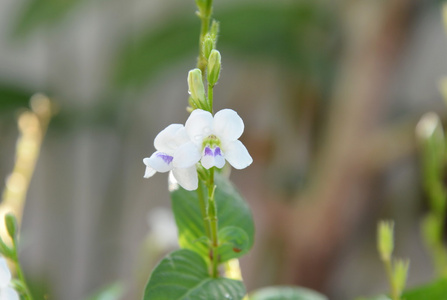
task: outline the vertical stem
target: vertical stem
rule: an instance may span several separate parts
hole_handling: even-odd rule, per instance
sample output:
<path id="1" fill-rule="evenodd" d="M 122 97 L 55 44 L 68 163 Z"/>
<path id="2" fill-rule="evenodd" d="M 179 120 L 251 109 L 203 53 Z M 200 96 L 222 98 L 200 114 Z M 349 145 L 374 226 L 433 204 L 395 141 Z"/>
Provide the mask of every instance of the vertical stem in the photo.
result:
<path id="1" fill-rule="evenodd" d="M 205 76 L 205 71 L 207 63 L 207 58 L 204 56 L 202 47 L 205 36 L 209 31 L 209 27 L 211 16 L 213 0 L 209 0 L 207 4 L 206 10 L 200 11 L 201 27 L 201 31 L 199 41 L 199 55 L 197 67 L 201 70 L 203 76 Z"/>
<path id="2" fill-rule="evenodd" d="M 19 279 L 24 288 L 25 296 L 27 300 L 32 300 L 32 296 L 30 292 L 24 276 L 24 274 L 21 268 L 19 261 L 17 249 L 17 242 L 16 238 L 13 238 L 13 260 L 15 264 L 16 268 L 17 276 Z"/>
<path id="3" fill-rule="evenodd" d="M 206 204 L 204 194 L 204 188 L 202 182 L 199 182 L 199 185 L 197 190 L 200 208 L 202 217 L 204 222 L 204 226 L 207 237 L 211 240 L 210 229 L 210 225 L 206 209 Z"/>
<path id="4" fill-rule="evenodd" d="M 210 110 L 211 114 L 213 110 L 213 86 L 210 84 L 208 84 L 208 103 Z"/>
<path id="5" fill-rule="evenodd" d="M 212 263 L 212 277 L 217 278 L 218 276 L 218 268 L 219 260 L 217 252 L 218 244 L 218 227 L 217 210 L 215 201 L 214 197 L 215 193 L 214 194 L 215 189 L 214 180 L 214 168 L 210 168 L 210 174 L 208 184 L 208 216 L 210 224 L 211 243 Z"/>

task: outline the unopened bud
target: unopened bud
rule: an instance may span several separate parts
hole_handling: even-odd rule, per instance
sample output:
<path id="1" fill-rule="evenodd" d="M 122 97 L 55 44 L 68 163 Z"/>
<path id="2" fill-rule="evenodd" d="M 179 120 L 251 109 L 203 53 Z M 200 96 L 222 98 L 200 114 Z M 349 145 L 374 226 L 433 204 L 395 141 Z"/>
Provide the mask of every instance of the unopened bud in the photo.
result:
<path id="1" fill-rule="evenodd" d="M 197 6 L 200 12 L 201 11 L 202 11 L 206 9 L 207 5 L 207 1 L 205 0 L 195 0 Z"/>
<path id="2" fill-rule="evenodd" d="M 210 35 L 208 34 L 207 34 L 204 39 L 202 47 L 203 54 L 206 59 L 208 59 L 212 50 L 214 49 L 215 45 L 214 41 Z"/>
<path id="3" fill-rule="evenodd" d="M 416 131 L 417 137 L 421 139 L 422 140 L 427 140 L 433 138 L 433 137 L 438 138 L 443 136 L 443 131 L 440 119 L 438 115 L 436 113 L 432 112 L 428 112 L 423 115 L 418 123 L 416 127 Z"/>
<path id="4" fill-rule="evenodd" d="M 219 22 L 213 19 L 212 24 L 211 22 L 210 34 L 212 38 L 213 39 L 215 44 L 217 43 L 217 39 L 219 31 Z"/>
<path id="5" fill-rule="evenodd" d="M 395 261 L 394 266 L 393 278 L 398 295 L 400 295 L 403 291 L 405 287 L 406 282 L 410 263 L 409 260 L 402 260 L 400 259 Z"/>
<path id="6" fill-rule="evenodd" d="M 220 52 L 216 50 L 212 50 L 210 55 L 209 58 L 207 68 L 207 77 L 208 83 L 212 86 L 214 86 L 217 82 L 219 78 L 220 74 L 221 66 L 221 57 Z"/>
<path id="7" fill-rule="evenodd" d="M 394 247 L 394 235 L 393 231 L 394 227 L 394 223 L 391 221 L 380 221 L 378 225 L 378 237 L 377 244 L 379 253 L 381 257 L 382 261 L 388 261 L 392 258 L 391 257 Z"/>
<path id="8" fill-rule="evenodd" d="M 188 72 L 188 82 L 189 92 L 192 98 L 196 104 L 201 106 L 206 105 L 205 92 L 203 83 L 202 79 L 202 75 L 201 70 L 196 68 Z"/>
<path id="9" fill-rule="evenodd" d="M 438 115 L 433 112 L 428 112 L 423 115 L 416 127 L 416 132 L 422 151 L 423 157 L 422 161 L 424 165 L 424 169 L 425 173 L 424 176 L 429 182 L 434 182 L 442 180 L 445 162 L 445 139 L 441 121 Z"/>
<path id="10" fill-rule="evenodd" d="M 17 231 L 17 221 L 15 216 L 11 213 L 7 213 L 5 216 L 5 223 L 9 236 L 13 239 L 15 238 Z"/>

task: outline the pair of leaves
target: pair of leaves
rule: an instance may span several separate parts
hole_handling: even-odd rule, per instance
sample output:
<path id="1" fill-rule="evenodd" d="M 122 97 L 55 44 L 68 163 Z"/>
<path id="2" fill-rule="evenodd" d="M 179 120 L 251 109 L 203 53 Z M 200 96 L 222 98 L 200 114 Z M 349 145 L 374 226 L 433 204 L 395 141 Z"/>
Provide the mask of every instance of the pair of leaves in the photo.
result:
<path id="1" fill-rule="evenodd" d="M 220 248 L 219 248 L 220 262 L 224 262 L 230 259 L 240 257 L 249 251 L 253 244 L 254 226 L 251 212 L 247 204 L 239 194 L 229 180 L 216 173 L 215 180 L 216 185 L 215 198 L 217 209 Z M 182 248 L 189 249 L 198 253 L 206 260 L 209 256 L 209 248 L 206 240 L 203 239 L 206 235 L 203 217 L 200 209 L 198 196 L 195 191 L 190 192 L 180 188 L 171 193 L 172 203 L 172 207 L 179 231 L 179 243 Z"/>
<path id="2" fill-rule="evenodd" d="M 210 278 L 208 274 L 208 266 L 201 256 L 191 250 L 185 249 L 181 249 L 172 253 L 162 260 L 154 271 L 145 291 L 144 299 L 171 300 L 205 300 L 214 299 L 218 300 L 231 299 L 235 300 L 244 298 L 245 293 L 245 289 L 242 282 L 226 278 Z M 297 287 L 269 287 L 257 291 L 250 295 L 250 300 L 329 300 L 324 296 L 309 289 Z"/>
<path id="3" fill-rule="evenodd" d="M 242 299 L 245 294 L 245 288 L 242 282 L 225 278 L 210 278 L 208 271 L 208 266 L 204 259 L 198 254 L 188 249 L 181 249 L 171 253 L 161 261 L 153 272 L 145 290 L 144 300 L 198 300 L 221 299 Z"/>
<path id="4" fill-rule="evenodd" d="M 207 241 L 204 222 L 196 191 L 189 191 L 179 188 L 171 193 L 172 207 L 179 232 L 179 243 L 182 249 L 173 252 L 162 260 L 153 272 L 146 287 L 144 298 L 146 300 L 228 299 L 239 300 L 243 298 L 246 293 L 243 282 L 226 278 L 212 278 L 209 273 L 209 247 Z M 239 257 L 249 251 L 253 244 L 254 226 L 250 209 L 229 180 L 216 173 L 215 178 L 216 189 L 215 194 L 219 233 L 219 244 L 218 253 L 220 262 Z"/>

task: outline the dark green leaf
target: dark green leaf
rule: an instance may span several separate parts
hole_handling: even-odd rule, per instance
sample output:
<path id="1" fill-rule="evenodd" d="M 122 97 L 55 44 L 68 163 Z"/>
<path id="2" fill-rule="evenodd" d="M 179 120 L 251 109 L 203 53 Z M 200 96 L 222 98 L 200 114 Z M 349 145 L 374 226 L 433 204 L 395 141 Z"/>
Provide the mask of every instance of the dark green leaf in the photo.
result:
<path id="1" fill-rule="evenodd" d="M 447 279 L 442 279 L 424 286 L 409 290 L 404 293 L 401 298 L 405 300 L 443 300 L 447 299 Z"/>
<path id="2" fill-rule="evenodd" d="M 153 272 L 145 289 L 144 300 L 193 300 L 228 299 L 239 300 L 243 298 L 245 294 L 245 288 L 242 282 L 225 278 L 211 278 L 208 273 L 208 267 L 205 261 L 195 252 L 186 249 L 182 249 L 173 252 L 163 259 L 157 266 Z"/>
<path id="3" fill-rule="evenodd" d="M 32 95 L 32 93 L 20 88 L 9 85 L 4 84 L 0 84 L 0 113 L 8 113 L 19 108 L 25 108 L 29 106 L 29 101 Z"/>
<path id="4" fill-rule="evenodd" d="M 272 287 L 264 288 L 260 290 L 256 291 L 250 296 L 250 300 L 329 300 L 326 296 L 312 290 L 306 288 L 296 287 L 278 286 L 280 287 Z"/>
<path id="5" fill-rule="evenodd" d="M 247 204 L 239 194 L 229 180 L 216 173 L 215 182 L 217 186 L 215 193 L 215 198 L 217 209 L 218 225 L 218 229 L 226 241 L 230 241 L 229 233 L 235 233 L 232 242 L 240 245 L 242 254 L 247 252 L 253 246 L 254 226 L 251 212 Z M 172 205 L 173 210 L 179 232 L 179 243 L 181 247 L 193 250 L 199 253 L 205 258 L 209 255 L 208 245 L 202 237 L 206 236 L 204 223 L 199 204 L 198 196 L 196 191 L 189 191 L 179 188 L 171 193 Z M 234 256 L 228 254 L 226 248 L 220 261 L 223 262 L 228 259 L 239 256 L 238 249 L 234 251 Z"/>
<path id="6" fill-rule="evenodd" d="M 233 226 L 228 226 L 219 231 L 219 241 L 220 245 L 218 251 L 221 261 L 225 261 L 242 256 L 248 252 L 250 248 L 249 243 L 249 238 L 246 232 L 237 227 Z"/>

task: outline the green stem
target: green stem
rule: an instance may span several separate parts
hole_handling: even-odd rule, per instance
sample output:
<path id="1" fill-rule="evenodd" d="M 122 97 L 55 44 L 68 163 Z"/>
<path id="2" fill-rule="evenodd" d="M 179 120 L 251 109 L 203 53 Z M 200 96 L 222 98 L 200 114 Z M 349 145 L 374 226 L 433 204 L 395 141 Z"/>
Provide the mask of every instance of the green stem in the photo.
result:
<path id="1" fill-rule="evenodd" d="M 210 224 L 211 243 L 212 265 L 212 277 L 217 278 L 218 276 L 218 268 L 219 260 L 217 251 L 219 243 L 218 240 L 218 226 L 217 209 L 214 197 L 215 195 L 215 189 L 216 187 L 214 183 L 214 168 L 211 168 L 210 171 L 208 183 L 208 216 Z"/>
<path id="2" fill-rule="evenodd" d="M 207 237 L 211 240 L 210 229 L 210 225 L 206 209 L 206 205 L 204 193 L 204 187 L 202 183 L 200 182 L 199 181 L 199 186 L 197 190 L 200 208 L 202 216 L 204 222 L 204 226 Z"/>
<path id="3" fill-rule="evenodd" d="M 205 76 L 205 71 L 207 63 L 207 58 L 204 56 L 203 51 L 203 42 L 206 35 L 209 31 L 212 9 L 213 0 L 209 0 L 207 4 L 207 8 L 205 11 L 201 11 L 200 15 L 201 23 L 201 29 L 199 41 L 199 55 L 197 67 L 201 70 L 202 74 L 202 76 Z"/>
<path id="4" fill-rule="evenodd" d="M 215 87 L 210 84 L 208 84 L 208 103 L 210 110 L 211 114 L 213 110 L 213 88 Z"/>
<path id="5" fill-rule="evenodd" d="M 16 238 L 13 238 L 13 260 L 16 266 L 16 270 L 18 279 L 20 280 L 25 290 L 24 290 L 26 299 L 28 300 L 32 300 L 32 296 L 30 292 L 24 276 L 24 274 L 21 268 L 19 261 L 17 249 L 17 242 Z"/>

